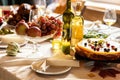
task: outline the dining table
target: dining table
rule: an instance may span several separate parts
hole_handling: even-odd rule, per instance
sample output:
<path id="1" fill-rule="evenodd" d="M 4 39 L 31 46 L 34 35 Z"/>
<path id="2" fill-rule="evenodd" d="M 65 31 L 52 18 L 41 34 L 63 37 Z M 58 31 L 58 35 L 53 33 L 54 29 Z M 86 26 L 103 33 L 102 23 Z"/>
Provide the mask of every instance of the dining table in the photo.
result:
<path id="1" fill-rule="evenodd" d="M 8 56 L 6 53 L 6 48 L 1 46 L 0 47 L 0 80 L 119 80 L 120 78 L 120 74 L 117 74 L 116 77 L 112 77 L 108 76 L 104 78 L 98 75 L 98 72 L 91 72 L 91 70 L 92 66 L 88 65 L 91 61 L 81 60 L 79 60 L 80 66 L 78 67 L 70 67 L 72 68 L 68 71 L 62 74 L 51 75 L 47 74 L 42 74 L 31 69 L 31 64 L 37 60 L 39 60 L 43 58 L 49 58 L 53 56 L 54 55 L 58 57 L 65 58 L 69 60 L 69 59 L 73 59 L 73 56 L 66 55 L 61 53 L 61 52 L 56 53 L 53 51 L 51 41 L 47 40 L 48 41 L 44 41 L 37 44 L 37 47 L 38 49 L 36 53 L 32 53 L 33 49 L 33 44 L 29 43 L 25 43 L 20 49 L 20 52 L 15 56 Z M 108 28 L 110 29 L 99 29 L 95 28 L 95 30 L 98 30 L 107 34 L 110 34 L 111 37 L 108 37 L 112 40 L 113 38 L 113 41 L 116 34 L 117 32 L 117 36 L 120 32 L 120 28 L 114 27 L 116 26 L 112 26 Z M 89 28 L 85 26 L 89 26 L 93 22 L 86 20 L 85 21 L 85 25 L 84 23 L 85 28 L 89 29 Z M 102 26 L 106 26 L 109 27 L 106 25 L 102 24 Z M 114 66 L 115 67 L 119 69 L 120 67 Z M 120 65 L 120 63 L 117 63 L 117 65 Z M 89 76 L 92 75 L 94 76 Z"/>
<path id="2" fill-rule="evenodd" d="M 78 66 L 80 67 L 72 67 L 67 71 L 61 74 L 50 75 L 48 74 L 44 74 L 37 72 L 32 69 L 31 68 L 31 64 L 36 61 L 45 58 L 49 58 L 53 57 L 60 58 L 68 60 L 73 60 L 74 58 L 74 56 L 66 55 L 58 51 L 59 52 L 54 52 L 54 50 L 52 48 L 51 40 L 46 40 L 41 42 L 36 45 L 37 47 L 37 51 L 34 53 L 32 53 L 34 49 L 33 48 L 33 44 L 28 42 L 24 43 L 24 45 L 20 47 L 20 52 L 15 56 L 8 56 L 6 52 L 6 47 L 2 47 L 4 46 L 0 45 L 0 80 L 120 80 L 120 74 L 117 74 L 116 77 L 112 77 L 108 76 L 104 78 L 99 75 L 98 72 L 91 72 L 91 68 L 94 67 L 89 64 L 93 61 L 83 60 L 78 60 L 80 65 Z M 109 39 L 114 40 L 114 38 L 116 35 L 117 33 L 117 37 L 120 36 L 120 28 L 113 26 L 109 27 L 110 28 L 108 29 L 101 29 L 94 27 L 87 27 L 94 23 L 95 22 L 91 21 L 85 20 L 84 27 L 85 27 L 84 32 L 84 33 L 89 29 L 93 29 L 97 31 L 105 33 L 109 35 L 108 38 Z M 120 67 L 117 66 L 120 65 L 120 63 L 112 63 L 113 65 L 115 64 L 117 65 L 113 66 L 119 70 L 120 68 Z M 101 25 L 101 26 L 106 27 L 108 27 L 109 26 L 102 24 Z M 119 43 L 120 43 L 120 40 L 117 39 Z"/>

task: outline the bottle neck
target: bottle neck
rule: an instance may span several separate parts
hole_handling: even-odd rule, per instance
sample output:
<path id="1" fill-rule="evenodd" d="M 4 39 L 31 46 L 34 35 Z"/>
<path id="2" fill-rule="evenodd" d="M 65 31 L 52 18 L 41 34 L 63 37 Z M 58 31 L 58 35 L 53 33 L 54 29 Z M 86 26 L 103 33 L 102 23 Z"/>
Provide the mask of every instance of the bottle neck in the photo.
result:
<path id="1" fill-rule="evenodd" d="M 71 0 L 67 0 L 66 9 L 71 9 Z"/>
<path id="2" fill-rule="evenodd" d="M 75 13 L 76 16 L 80 16 L 81 14 L 81 2 L 76 2 Z"/>

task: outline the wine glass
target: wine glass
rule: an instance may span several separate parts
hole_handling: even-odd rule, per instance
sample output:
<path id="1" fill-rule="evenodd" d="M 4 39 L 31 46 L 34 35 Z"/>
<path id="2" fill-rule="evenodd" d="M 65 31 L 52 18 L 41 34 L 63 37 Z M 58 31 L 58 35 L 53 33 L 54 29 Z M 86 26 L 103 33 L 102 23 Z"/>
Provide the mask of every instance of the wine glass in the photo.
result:
<path id="1" fill-rule="evenodd" d="M 33 0 L 33 3 L 37 6 L 38 10 L 38 16 L 43 15 L 46 13 L 46 0 Z"/>
<path id="2" fill-rule="evenodd" d="M 106 24 L 110 27 L 112 25 L 117 21 L 117 18 L 115 9 L 106 9 L 103 17 L 103 20 L 105 23 Z"/>
<path id="3" fill-rule="evenodd" d="M 53 34 L 49 35 L 48 35 L 41 37 L 38 36 L 36 37 L 24 36 L 24 38 L 28 41 L 32 43 L 33 51 L 32 53 L 37 53 L 38 50 L 39 52 L 38 45 L 37 44 L 49 39 L 53 37 L 55 35 Z"/>

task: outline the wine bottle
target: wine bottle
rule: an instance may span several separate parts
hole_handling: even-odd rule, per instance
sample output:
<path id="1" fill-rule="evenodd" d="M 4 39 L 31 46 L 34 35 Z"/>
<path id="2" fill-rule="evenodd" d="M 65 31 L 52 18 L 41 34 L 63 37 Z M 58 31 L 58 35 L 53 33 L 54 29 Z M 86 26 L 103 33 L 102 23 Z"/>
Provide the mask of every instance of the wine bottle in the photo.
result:
<path id="1" fill-rule="evenodd" d="M 62 17 L 64 25 L 63 23 L 62 39 L 62 49 L 63 53 L 68 54 L 70 54 L 70 49 L 71 35 L 71 30 L 70 25 L 71 21 L 74 16 L 74 15 L 71 9 L 71 0 L 67 0 L 66 9 L 63 13 L 63 17 Z"/>
<path id="2" fill-rule="evenodd" d="M 83 32 L 84 28 L 83 30 L 84 21 L 83 17 L 79 14 L 81 14 L 80 2 L 76 2 L 75 15 L 71 22 L 71 47 L 75 47 L 76 44 L 83 39 Z"/>

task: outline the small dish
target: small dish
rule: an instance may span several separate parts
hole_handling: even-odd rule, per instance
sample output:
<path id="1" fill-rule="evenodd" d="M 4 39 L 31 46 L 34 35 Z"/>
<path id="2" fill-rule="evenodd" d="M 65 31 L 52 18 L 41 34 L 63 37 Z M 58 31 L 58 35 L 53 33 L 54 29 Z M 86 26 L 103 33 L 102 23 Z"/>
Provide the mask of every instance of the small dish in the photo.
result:
<path id="1" fill-rule="evenodd" d="M 56 75 L 63 74 L 71 70 L 71 67 L 65 66 L 53 66 L 49 65 L 47 66 L 43 66 L 47 69 L 45 70 L 41 69 L 40 66 L 43 62 L 44 59 L 43 59 L 39 60 L 39 61 L 40 62 L 36 61 L 31 64 L 31 69 L 36 72 L 41 74 L 48 75 Z"/>

